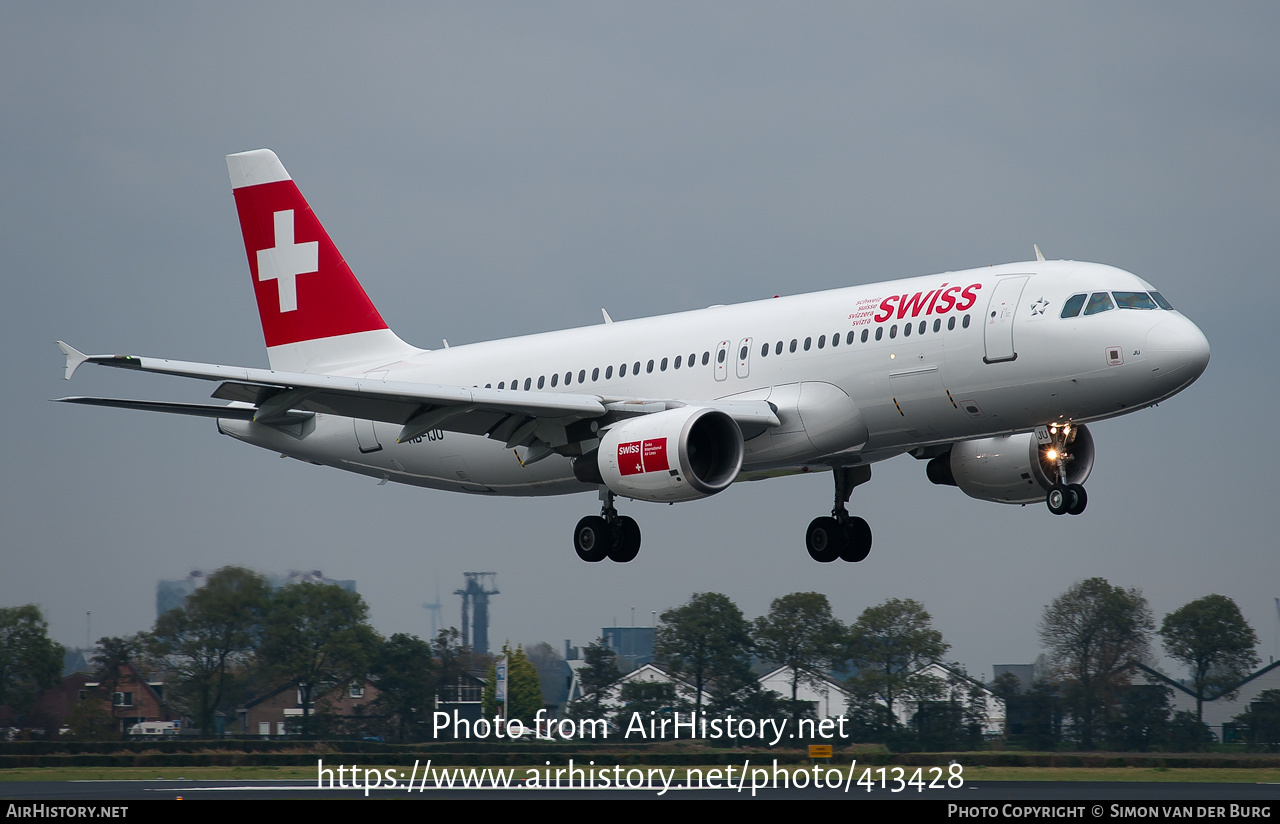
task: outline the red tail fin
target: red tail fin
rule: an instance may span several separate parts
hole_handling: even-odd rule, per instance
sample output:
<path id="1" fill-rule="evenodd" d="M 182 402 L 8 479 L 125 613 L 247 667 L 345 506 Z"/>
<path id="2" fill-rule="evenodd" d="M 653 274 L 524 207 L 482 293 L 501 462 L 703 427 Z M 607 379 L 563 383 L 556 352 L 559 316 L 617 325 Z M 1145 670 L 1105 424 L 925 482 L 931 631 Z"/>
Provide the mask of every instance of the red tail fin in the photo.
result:
<path id="1" fill-rule="evenodd" d="M 315 372 L 326 366 L 383 358 L 398 359 L 413 351 L 391 332 L 276 155 L 269 150 L 261 149 L 227 156 L 227 161 L 265 339 L 273 368 Z"/>

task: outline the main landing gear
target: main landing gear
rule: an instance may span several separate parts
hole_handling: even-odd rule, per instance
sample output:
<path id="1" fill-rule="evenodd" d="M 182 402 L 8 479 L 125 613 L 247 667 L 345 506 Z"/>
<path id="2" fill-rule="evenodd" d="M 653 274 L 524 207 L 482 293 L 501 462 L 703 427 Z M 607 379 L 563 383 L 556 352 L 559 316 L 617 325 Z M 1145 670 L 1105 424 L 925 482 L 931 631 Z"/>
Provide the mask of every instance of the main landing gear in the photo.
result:
<path id="1" fill-rule="evenodd" d="M 641 531 L 635 520 L 626 516 L 619 516 L 614 506 L 614 494 L 606 488 L 602 488 L 600 495 L 602 502 L 601 516 L 587 516 L 579 521 L 574 531 L 574 546 L 578 556 L 585 562 L 599 562 L 606 558 L 619 563 L 631 562 L 637 555 L 641 544 Z"/>
<path id="2" fill-rule="evenodd" d="M 825 516 L 814 519 L 806 531 L 806 543 L 809 554 L 816 561 L 823 563 L 832 562 L 838 558 L 848 562 L 860 562 L 868 556 L 872 545 L 872 531 L 864 518 L 849 515 L 846 506 L 854 487 L 869 480 L 871 475 L 871 466 L 834 467 L 835 504 L 830 517 Z"/>
<path id="3" fill-rule="evenodd" d="M 1046 497 L 1046 504 L 1050 512 L 1056 515 L 1068 514 L 1075 515 L 1082 514 L 1087 505 L 1087 495 L 1084 488 L 1080 483 L 1067 483 L 1067 466 L 1073 459 L 1068 450 L 1073 437 L 1073 431 L 1070 424 L 1060 425 L 1049 426 L 1050 445 L 1043 455 L 1054 470 L 1055 480 Z"/>

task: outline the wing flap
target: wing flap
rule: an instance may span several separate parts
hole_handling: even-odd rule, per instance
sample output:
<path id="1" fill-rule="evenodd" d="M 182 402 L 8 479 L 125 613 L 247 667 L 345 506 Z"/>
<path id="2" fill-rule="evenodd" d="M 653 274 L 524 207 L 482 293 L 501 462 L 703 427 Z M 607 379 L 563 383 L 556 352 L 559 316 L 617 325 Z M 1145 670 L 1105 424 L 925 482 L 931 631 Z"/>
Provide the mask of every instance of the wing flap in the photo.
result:
<path id="1" fill-rule="evenodd" d="M 201 417 L 248 420 L 252 420 L 257 410 L 251 408 L 205 404 L 196 404 L 125 399 L 73 396 L 55 399 L 58 402 L 169 413 Z"/>

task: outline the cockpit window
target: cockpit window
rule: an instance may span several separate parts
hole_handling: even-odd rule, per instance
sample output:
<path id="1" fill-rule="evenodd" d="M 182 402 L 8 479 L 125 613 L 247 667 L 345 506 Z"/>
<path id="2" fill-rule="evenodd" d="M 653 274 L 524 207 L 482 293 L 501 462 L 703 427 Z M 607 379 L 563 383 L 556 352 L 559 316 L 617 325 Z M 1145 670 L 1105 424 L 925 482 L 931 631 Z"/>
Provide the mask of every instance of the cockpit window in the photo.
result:
<path id="1" fill-rule="evenodd" d="M 1068 299 L 1065 303 L 1060 315 L 1061 318 L 1073 318 L 1078 316 L 1088 296 L 1087 294 L 1077 294 Z"/>
<path id="2" fill-rule="evenodd" d="M 1157 308 L 1155 301 L 1145 292 L 1114 292 L 1113 295 L 1119 308 L 1124 309 L 1132 309 L 1153 310 Z"/>
<path id="3" fill-rule="evenodd" d="M 1110 295 L 1105 292 L 1100 292 L 1091 294 L 1084 312 L 1086 316 L 1108 311 L 1114 308 Z"/>
<path id="4" fill-rule="evenodd" d="M 1160 308 L 1166 310 L 1173 310 L 1172 306 L 1160 293 L 1152 291 L 1150 294 Z"/>

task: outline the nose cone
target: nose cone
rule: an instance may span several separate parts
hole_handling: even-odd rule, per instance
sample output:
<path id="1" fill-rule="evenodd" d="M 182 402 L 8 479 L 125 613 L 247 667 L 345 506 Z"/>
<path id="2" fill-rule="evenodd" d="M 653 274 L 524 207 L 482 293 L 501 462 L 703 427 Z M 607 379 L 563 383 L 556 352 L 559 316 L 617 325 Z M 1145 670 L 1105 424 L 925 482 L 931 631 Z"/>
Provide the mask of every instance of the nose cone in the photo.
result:
<path id="1" fill-rule="evenodd" d="M 1175 316 L 1162 320 L 1147 333 L 1146 350 L 1153 377 L 1162 398 L 1170 396 L 1194 382 L 1204 371 L 1210 359 L 1210 349 L 1208 341 L 1198 327 L 1184 317 Z"/>

